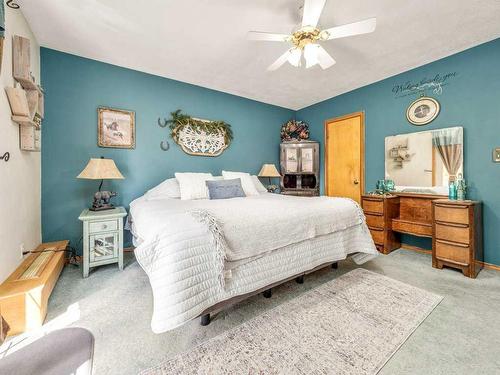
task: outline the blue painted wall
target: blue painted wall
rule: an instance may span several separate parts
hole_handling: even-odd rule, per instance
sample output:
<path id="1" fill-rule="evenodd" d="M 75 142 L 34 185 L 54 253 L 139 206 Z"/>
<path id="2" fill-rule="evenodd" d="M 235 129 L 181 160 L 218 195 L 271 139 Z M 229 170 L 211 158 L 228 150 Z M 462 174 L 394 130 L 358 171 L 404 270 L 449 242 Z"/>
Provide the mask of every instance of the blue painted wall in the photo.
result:
<path id="1" fill-rule="evenodd" d="M 470 185 L 469 198 L 483 200 L 484 222 L 485 262 L 500 265 L 500 164 L 492 163 L 492 149 L 500 146 L 500 38 L 449 57 L 305 108 L 296 113 L 296 118 L 308 122 L 311 128 L 311 138 L 323 141 L 324 120 L 358 111 L 365 111 L 366 117 L 365 129 L 366 133 L 366 190 L 373 190 L 376 180 L 384 177 L 384 138 L 390 135 L 455 126 L 464 126 L 464 174 Z M 456 77 L 448 79 L 441 95 L 437 95 L 428 90 L 426 94 L 437 98 L 441 105 L 441 113 L 430 125 L 420 128 L 412 126 L 406 121 L 405 112 L 409 103 L 415 99 L 416 95 L 396 98 L 393 89 L 396 85 L 403 85 L 407 82 L 418 82 L 425 78 L 434 78 L 438 73 L 442 76 L 450 72 L 457 72 Z M 420 240 L 416 244 L 430 249 L 430 242 Z"/>
<path id="2" fill-rule="evenodd" d="M 75 245 L 81 235 L 81 224 L 77 219 L 82 209 L 88 206 L 93 193 L 98 187 L 98 181 L 77 180 L 76 177 L 91 157 L 113 158 L 126 180 L 105 182 L 104 188 L 118 191 L 119 195 L 113 203 L 128 206 L 129 202 L 178 171 L 207 172 L 219 174 L 222 169 L 244 171 L 257 173 L 263 163 L 279 163 L 280 125 L 294 116 L 294 111 L 191 85 L 47 49 L 41 48 L 41 72 L 46 96 L 45 116 L 42 133 L 43 142 L 42 159 L 42 228 L 43 242 L 67 238 Z M 233 126 L 234 140 L 228 149 L 219 157 L 199 157 L 186 155 L 169 137 L 167 128 L 162 129 L 157 124 L 158 117 L 168 117 L 169 113 L 179 108 L 195 117 L 224 120 Z M 136 111 L 136 148 L 132 150 L 97 148 L 97 110 L 100 105 Z M 163 152 L 159 146 L 160 140 L 170 140 L 171 147 L 169 151 Z"/>

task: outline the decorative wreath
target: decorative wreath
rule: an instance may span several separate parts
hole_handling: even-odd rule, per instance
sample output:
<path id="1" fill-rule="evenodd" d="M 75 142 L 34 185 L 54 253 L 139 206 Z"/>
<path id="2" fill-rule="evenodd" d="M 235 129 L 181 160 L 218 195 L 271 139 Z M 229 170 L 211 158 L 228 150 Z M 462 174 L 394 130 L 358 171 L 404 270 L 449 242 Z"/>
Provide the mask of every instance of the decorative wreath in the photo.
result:
<path id="1" fill-rule="evenodd" d="M 171 113 L 171 118 L 166 120 L 164 124 L 158 123 L 163 127 L 168 125 L 171 132 L 170 134 L 174 141 L 187 153 L 191 155 L 214 156 L 220 155 L 229 145 L 233 138 L 233 134 L 230 125 L 223 121 L 213 121 L 198 119 L 182 113 L 180 109 Z"/>
<path id="2" fill-rule="evenodd" d="M 309 128 L 308 124 L 303 121 L 289 120 L 288 122 L 282 125 L 281 130 L 281 141 L 298 141 L 305 140 L 309 139 Z"/>

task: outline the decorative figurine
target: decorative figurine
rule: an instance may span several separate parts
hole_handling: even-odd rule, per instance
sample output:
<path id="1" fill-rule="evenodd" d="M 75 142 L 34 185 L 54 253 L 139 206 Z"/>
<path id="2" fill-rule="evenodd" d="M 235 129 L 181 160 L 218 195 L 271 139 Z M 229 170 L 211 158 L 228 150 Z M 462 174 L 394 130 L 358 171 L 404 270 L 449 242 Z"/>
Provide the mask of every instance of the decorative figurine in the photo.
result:
<path id="1" fill-rule="evenodd" d="M 110 203 L 110 199 L 113 197 L 117 196 L 117 192 L 105 191 L 99 191 L 94 194 L 94 198 L 91 210 L 96 211 L 110 209 L 114 208 L 114 206 Z"/>

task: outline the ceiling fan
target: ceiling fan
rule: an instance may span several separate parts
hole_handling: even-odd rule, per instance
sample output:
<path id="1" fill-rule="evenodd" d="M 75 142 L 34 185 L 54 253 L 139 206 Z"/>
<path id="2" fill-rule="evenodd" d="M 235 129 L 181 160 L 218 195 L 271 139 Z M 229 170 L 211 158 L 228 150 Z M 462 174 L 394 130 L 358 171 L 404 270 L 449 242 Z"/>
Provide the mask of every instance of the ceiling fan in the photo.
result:
<path id="1" fill-rule="evenodd" d="M 372 18 L 352 23 L 321 30 L 317 26 L 321 13 L 327 0 L 305 0 L 301 27 L 290 35 L 253 31 L 248 32 L 248 40 L 288 42 L 293 45 L 272 64 L 267 69 L 273 71 L 279 68 L 287 61 L 292 65 L 296 67 L 301 67 L 302 53 L 306 63 L 306 68 L 319 64 L 322 69 L 326 69 L 337 63 L 319 43 L 320 41 L 324 41 L 356 35 L 364 34 L 373 32 L 376 27 L 376 18 Z"/>

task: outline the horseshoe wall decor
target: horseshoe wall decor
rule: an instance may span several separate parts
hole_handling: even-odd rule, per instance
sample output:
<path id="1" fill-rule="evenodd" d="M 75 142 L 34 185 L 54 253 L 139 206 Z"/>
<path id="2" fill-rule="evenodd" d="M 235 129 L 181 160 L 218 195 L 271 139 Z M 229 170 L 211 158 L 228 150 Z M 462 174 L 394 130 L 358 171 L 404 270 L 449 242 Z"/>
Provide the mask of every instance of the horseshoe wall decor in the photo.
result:
<path id="1" fill-rule="evenodd" d="M 168 151 L 170 147 L 169 142 L 167 141 L 161 141 L 160 144 L 160 148 L 164 151 Z"/>
<path id="2" fill-rule="evenodd" d="M 160 127 L 165 128 L 167 125 L 167 121 L 165 118 L 164 123 L 161 122 L 161 118 L 158 118 L 158 124 Z"/>

